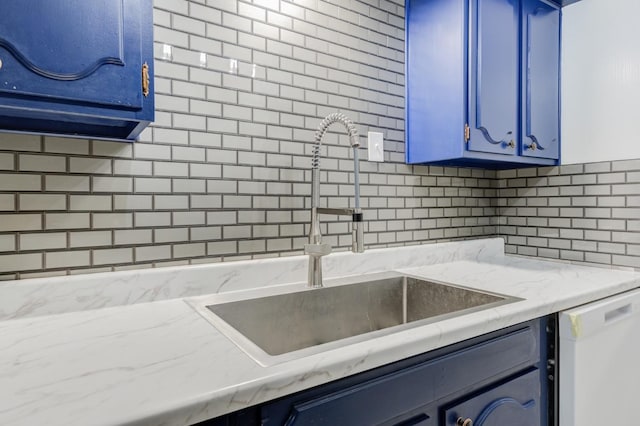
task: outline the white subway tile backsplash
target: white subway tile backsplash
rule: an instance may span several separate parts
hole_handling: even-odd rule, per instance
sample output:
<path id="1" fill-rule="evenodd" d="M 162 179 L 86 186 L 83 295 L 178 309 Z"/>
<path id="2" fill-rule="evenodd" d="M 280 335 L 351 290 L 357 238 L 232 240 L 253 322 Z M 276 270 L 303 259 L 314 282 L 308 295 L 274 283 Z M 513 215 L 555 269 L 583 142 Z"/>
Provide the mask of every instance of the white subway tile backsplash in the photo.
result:
<path id="1" fill-rule="evenodd" d="M 19 204 L 19 209 L 22 211 L 37 211 L 60 210 L 67 210 L 67 196 L 63 194 L 21 194 L 18 196 Z"/>
<path id="2" fill-rule="evenodd" d="M 44 148 L 45 152 L 67 154 L 82 154 L 86 155 L 89 154 L 89 140 L 71 139 L 56 137 L 50 137 L 48 136 L 44 138 Z"/>
<path id="3" fill-rule="evenodd" d="M 206 187 L 206 180 L 200 179 L 173 179 L 172 186 L 174 193 L 203 193 L 207 192 Z"/>
<path id="4" fill-rule="evenodd" d="M 42 187 L 42 179 L 40 175 L 20 174 L 10 174 L 0 173 L 0 191 L 40 191 Z"/>
<path id="5" fill-rule="evenodd" d="M 38 270 L 43 268 L 42 253 L 32 253 L 30 254 L 10 254 L 0 255 L 0 273 L 13 272 L 17 272 L 33 270 Z"/>
<path id="6" fill-rule="evenodd" d="M 114 231 L 114 245 L 126 245 L 149 244 L 153 242 L 152 234 L 152 230 L 148 229 L 136 229 L 134 230 L 118 230 Z"/>
<path id="7" fill-rule="evenodd" d="M 206 22 L 198 20 L 176 14 L 174 14 L 172 18 L 172 28 L 183 32 L 188 33 L 204 36 L 206 33 Z"/>
<path id="8" fill-rule="evenodd" d="M 156 245 L 154 246 L 135 247 L 135 257 L 137 262 L 141 262 L 171 259 L 171 245 Z"/>
<path id="9" fill-rule="evenodd" d="M 189 195 L 153 195 L 154 202 L 154 206 L 155 210 L 174 210 L 189 209 Z"/>
<path id="10" fill-rule="evenodd" d="M 171 228 L 163 229 L 154 229 L 153 234 L 154 242 L 157 243 L 178 242 L 189 241 L 189 228 L 186 227 L 182 228 L 176 227 Z"/>
<path id="11" fill-rule="evenodd" d="M 134 212 L 135 223 L 136 227 L 162 227 L 171 226 L 171 212 Z"/>
<path id="12" fill-rule="evenodd" d="M 189 163 L 183 163 L 167 161 L 165 162 L 157 161 L 153 163 L 153 174 L 156 176 L 188 176 L 189 172 Z"/>
<path id="13" fill-rule="evenodd" d="M 173 143 L 177 145 L 188 145 L 189 141 L 189 132 L 186 130 L 171 129 L 163 128 L 154 128 L 154 138 L 155 142 L 160 143 Z M 166 158 L 163 153 L 157 152 L 160 156 L 157 158 L 161 159 Z M 173 114 L 174 117 L 180 114 Z M 188 108 L 185 103 L 185 109 Z M 153 158 L 151 155 L 149 158 Z M 159 149 L 156 151 L 160 151 Z"/>
<path id="14" fill-rule="evenodd" d="M 133 248 L 121 248 L 119 249 L 99 249 L 93 250 L 92 256 L 94 265 L 118 264 L 131 263 L 133 260 Z"/>
<path id="15" fill-rule="evenodd" d="M 12 211 L 16 210 L 16 205 L 15 201 L 16 197 L 14 194 L 0 194 L 0 211 Z"/>
<path id="16" fill-rule="evenodd" d="M 238 126 L 238 122 L 234 120 L 223 119 L 215 118 L 207 118 L 207 129 L 212 132 L 221 133 L 237 133 Z"/>
<path id="17" fill-rule="evenodd" d="M 71 248 L 86 247 L 96 247 L 112 245 L 113 241 L 112 236 L 112 231 L 83 231 L 79 232 L 69 232 L 69 245 Z"/>
<path id="18" fill-rule="evenodd" d="M 160 9 L 185 15 L 188 14 L 188 2 L 176 2 L 172 0 L 154 0 L 154 7 Z"/>
<path id="19" fill-rule="evenodd" d="M 194 241 L 210 241 L 217 240 L 221 239 L 222 232 L 221 227 L 217 226 L 210 226 L 206 227 L 192 227 L 190 230 L 190 236 L 189 240 Z"/>
<path id="20" fill-rule="evenodd" d="M 202 243 L 177 244 L 173 246 L 173 258 L 191 258 L 198 257 L 206 255 L 206 243 L 202 242 Z"/>
<path id="21" fill-rule="evenodd" d="M 3 150 L 15 152 L 40 152 L 42 144 L 40 136 L 23 134 L 0 133 L 0 150 Z"/>
<path id="22" fill-rule="evenodd" d="M 45 213 L 45 229 L 49 230 L 52 229 L 86 229 L 90 228 L 90 213 Z"/>
<path id="23" fill-rule="evenodd" d="M 66 233 L 23 233 L 19 235 L 19 240 L 20 250 L 36 250 L 55 249 L 66 248 L 67 244 L 67 238 Z"/>
<path id="24" fill-rule="evenodd" d="M 135 143 L 135 153 L 136 159 L 142 159 L 165 160 L 171 160 L 171 147 L 167 145 L 159 145 L 147 144 Z"/>
<path id="25" fill-rule="evenodd" d="M 205 209 L 222 208 L 222 199 L 221 195 L 214 194 L 208 195 L 198 195 L 192 194 L 190 197 L 191 200 L 190 205 L 192 209 Z"/>
<path id="26" fill-rule="evenodd" d="M 92 176 L 92 192 L 106 192 L 110 193 L 119 192 L 133 192 L 133 179 L 129 177 L 114 177 Z"/>
<path id="27" fill-rule="evenodd" d="M 66 165 L 67 159 L 63 156 L 39 155 L 22 154 L 18 156 L 19 162 L 19 170 L 22 171 L 49 172 L 66 172 Z"/>
<path id="28" fill-rule="evenodd" d="M 153 208 L 153 199 L 151 195 L 113 195 L 113 206 L 114 210 L 149 210 Z"/>
<path id="29" fill-rule="evenodd" d="M 71 192 L 89 192 L 90 188 L 90 176 L 56 175 L 47 175 L 45 178 L 45 190 L 48 191 Z"/>
<path id="30" fill-rule="evenodd" d="M 135 144 L 0 133 L 0 210 L 6 212 L 0 219 L 0 257 L 2 277 L 148 267 L 301 253 L 308 232 L 311 152 L 315 129 L 324 115 L 339 110 L 354 120 L 362 136 L 369 130 L 385 133 L 385 163 L 369 163 L 361 149 L 362 202 L 367 220 L 366 243 L 373 247 L 411 244 L 428 241 L 504 234 L 509 252 L 573 260 L 630 265 L 635 262 L 640 230 L 639 161 L 496 172 L 445 167 L 409 166 L 404 164 L 404 1 L 242 0 L 155 0 L 155 79 L 157 118 Z M 335 127 L 323 138 L 321 204 L 334 208 L 352 205 L 352 155 L 343 129 Z M 351 244 L 346 220 L 323 222 L 327 241 L 345 250 Z M 173 60 L 161 59 L 164 43 L 173 46 Z"/>
<path id="31" fill-rule="evenodd" d="M 74 211 L 112 211 L 112 195 L 70 195 L 69 197 L 70 201 L 69 210 Z"/>
<path id="32" fill-rule="evenodd" d="M 3 234 L 5 235 L 0 235 L 0 252 L 6 252 L 15 251 L 16 249 L 16 236 L 12 234 Z"/>
<path id="33" fill-rule="evenodd" d="M 92 213 L 92 229 L 104 229 L 125 228 L 129 228 L 133 227 L 133 215 L 130 213 Z"/>
<path id="34" fill-rule="evenodd" d="M 72 173 L 97 174 L 112 174 L 112 159 L 96 158 L 91 158 L 71 157 L 69 160 L 69 171 Z M 51 172 L 55 170 L 47 170 Z"/>
<path id="35" fill-rule="evenodd" d="M 0 170 L 14 170 L 15 168 L 15 155 L 11 153 L 0 153 Z"/>
<path id="36" fill-rule="evenodd" d="M 203 211 L 190 211 L 186 212 L 172 212 L 172 219 L 173 225 L 179 226 L 190 225 L 203 225 L 206 223 L 205 212 Z"/>
<path id="37" fill-rule="evenodd" d="M 204 164 L 192 163 L 189 164 L 190 172 L 190 176 L 194 178 L 200 177 L 209 178 L 220 178 L 222 175 L 222 166 L 218 164 Z M 235 155 L 233 161 L 235 163 Z"/>
<path id="38" fill-rule="evenodd" d="M 113 171 L 115 175 L 138 175 L 147 176 L 152 174 L 152 162 L 148 161 L 132 160 L 114 160 L 113 167 Z"/>
<path id="39" fill-rule="evenodd" d="M 135 192 L 140 193 L 171 193 L 171 179 L 167 178 L 135 178 Z"/>
<path id="40" fill-rule="evenodd" d="M 116 143 L 108 141 L 92 141 L 92 154 L 95 156 L 100 156 L 120 158 L 131 158 L 133 154 L 133 149 L 131 144 Z"/>
<path id="41" fill-rule="evenodd" d="M 42 214 L 0 214 L 0 232 L 22 231 L 42 230 Z"/>
<path id="42" fill-rule="evenodd" d="M 237 241 L 217 241 L 207 243 L 207 255 L 213 256 L 217 256 L 232 255 L 237 253 Z M 0 269 L 1 267 L 1 257 L 0 259 Z"/>

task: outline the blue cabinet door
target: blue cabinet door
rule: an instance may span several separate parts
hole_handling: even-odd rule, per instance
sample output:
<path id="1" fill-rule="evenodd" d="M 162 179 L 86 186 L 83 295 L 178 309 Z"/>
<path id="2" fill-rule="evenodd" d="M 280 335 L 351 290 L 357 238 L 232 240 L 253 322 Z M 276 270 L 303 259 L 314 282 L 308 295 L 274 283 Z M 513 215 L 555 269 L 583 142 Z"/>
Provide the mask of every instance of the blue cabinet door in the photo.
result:
<path id="1" fill-rule="evenodd" d="M 100 137 L 131 138 L 136 136 L 153 117 L 152 4 L 149 0 L 3 0 L 0 24 L 0 128 L 6 130 L 69 134 Z"/>
<path id="2" fill-rule="evenodd" d="M 265 426 L 277 425 L 300 426 L 306 425 L 329 426 L 338 425 L 361 426 L 383 425 L 387 426 L 408 425 L 438 426 L 442 424 L 439 413 L 441 405 L 463 398 L 476 390 L 503 379 L 539 363 L 542 351 L 540 330 L 543 325 L 539 320 L 515 327 L 491 337 L 482 337 L 472 344 L 452 352 L 444 351 L 438 355 L 417 364 L 397 369 L 367 380 L 352 379 L 354 383 L 325 391 L 311 390 L 282 400 L 264 405 L 261 409 L 261 424 Z"/>
<path id="3" fill-rule="evenodd" d="M 519 45 L 520 23 L 520 0 L 471 0 L 470 62 L 469 89 L 469 111 L 470 139 L 468 143 L 468 150 L 509 155 L 517 155 L 516 140 L 518 129 L 520 49 Z"/>
<path id="4" fill-rule="evenodd" d="M 560 14 L 557 5 L 547 0 L 406 0 L 406 162 L 414 164 L 423 163 L 500 168 L 557 164 L 559 145 L 559 36 Z"/>
<path id="5" fill-rule="evenodd" d="M 559 159 L 560 126 L 559 121 L 560 114 L 559 101 L 560 96 L 559 87 L 560 55 L 560 11 L 558 7 L 542 0 L 523 0 L 522 27 L 523 74 L 522 101 L 522 123 L 521 152 L 523 156 L 542 158 Z"/>
<path id="6" fill-rule="evenodd" d="M 467 112 L 467 0 L 407 0 L 406 51 L 406 70 L 407 74 L 406 89 L 406 133 L 407 137 L 406 158 L 408 163 L 416 163 L 444 161 L 462 157 L 464 148 L 464 129 Z"/>
<path id="7" fill-rule="evenodd" d="M 477 426 L 539 426 L 543 424 L 543 414 L 541 408 L 541 400 L 540 371 L 536 369 L 526 374 L 493 388 L 483 392 L 472 398 L 447 409 L 445 413 L 445 426 L 453 426 L 473 425 Z"/>

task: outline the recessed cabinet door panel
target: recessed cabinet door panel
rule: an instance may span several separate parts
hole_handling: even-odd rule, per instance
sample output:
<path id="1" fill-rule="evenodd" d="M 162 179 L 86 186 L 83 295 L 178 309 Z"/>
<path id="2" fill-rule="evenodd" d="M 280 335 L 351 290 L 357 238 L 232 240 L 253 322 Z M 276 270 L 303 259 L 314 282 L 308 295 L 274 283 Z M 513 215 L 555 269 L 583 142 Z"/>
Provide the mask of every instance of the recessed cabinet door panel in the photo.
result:
<path id="1" fill-rule="evenodd" d="M 559 61 L 560 31 L 560 12 L 558 8 L 538 0 L 525 0 L 523 4 L 523 72 L 524 83 L 523 87 L 522 148 L 522 155 L 541 158 L 557 159 L 559 151 Z"/>
<path id="2" fill-rule="evenodd" d="M 469 94 L 469 118 L 471 130 L 468 150 L 513 155 L 517 153 L 516 140 L 518 128 L 519 80 L 519 0 L 473 0 L 471 12 L 471 44 Z"/>
<path id="3" fill-rule="evenodd" d="M 470 420 L 474 426 L 540 426 L 542 421 L 540 371 L 536 369 L 524 375 L 491 389 L 446 410 L 445 415 L 445 426 L 458 426 L 457 419 Z"/>
<path id="4" fill-rule="evenodd" d="M 89 106 L 107 105 L 132 110 L 142 109 L 141 70 L 141 43 L 140 0 L 3 0 L 0 18 L 0 59 L 2 63 L 0 70 L 0 93 L 4 96 L 67 103 L 83 103 Z"/>

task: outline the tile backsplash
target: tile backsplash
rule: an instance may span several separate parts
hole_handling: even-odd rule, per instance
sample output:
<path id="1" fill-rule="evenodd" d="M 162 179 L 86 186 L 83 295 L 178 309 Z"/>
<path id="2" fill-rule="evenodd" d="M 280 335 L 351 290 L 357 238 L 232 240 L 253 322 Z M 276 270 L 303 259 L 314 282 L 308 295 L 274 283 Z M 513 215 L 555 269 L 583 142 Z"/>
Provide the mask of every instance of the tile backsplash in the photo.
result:
<path id="1" fill-rule="evenodd" d="M 126 143 L 0 133 L 0 279 L 9 279 L 301 254 L 308 233 L 311 150 L 315 128 L 325 115 L 340 110 L 354 120 L 361 135 L 361 191 L 365 220 L 365 244 L 372 248 L 501 235 L 510 253 L 600 264 L 640 268 L 640 160 L 503 171 L 404 165 L 404 0 L 155 0 L 156 122 L 142 134 L 140 142 Z M 322 153 L 322 205 L 346 208 L 353 200 L 351 152 L 345 132 L 336 126 L 325 138 Z M 350 248 L 349 222 L 328 216 L 321 227 L 326 240 L 340 251 Z M 366 162 L 366 131 L 383 132 L 385 139 L 385 163 Z"/>
<path id="2" fill-rule="evenodd" d="M 404 165 L 404 0 L 348 1 L 294 0 L 155 0 L 156 120 L 136 144 L 11 134 L 0 134 L 0 278 L 5 279 L 300 254 L 308 232 L 311 152 L 314 131 L 323 116 L 341 110 L 357 123 L 363 146 L 367 130 L 382 132 L 385 138 L 385 163 L 361 162 L 362 205 L 365 212 L 365 242 L 370 248 L 496 235 L 496 172 L 479 170 Z M 346 133 L 337 127 L 325 136 L 322 162 L 322 203 L 332 207 L 346 207 L 352 202 L 352 162 Z M 350 247 L 349 222 L 328 217 L 322 226 L 327 241 L 342 250 Z"/>
<path id="3" fill-rule="evenodd" d="M 503 171 L 498 172 L 499 234 L 505 238 L 507 252 L 524 255 L 633 268 L 640 269 L 640 160 L 630 160 Z"/>

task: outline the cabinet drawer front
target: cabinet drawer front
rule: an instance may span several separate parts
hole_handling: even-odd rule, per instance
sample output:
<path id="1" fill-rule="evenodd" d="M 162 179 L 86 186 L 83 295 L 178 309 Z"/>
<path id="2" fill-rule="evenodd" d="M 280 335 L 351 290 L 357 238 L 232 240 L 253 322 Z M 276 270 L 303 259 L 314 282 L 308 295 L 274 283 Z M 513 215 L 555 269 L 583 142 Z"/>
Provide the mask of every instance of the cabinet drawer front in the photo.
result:
<path id="1" fill-rule="evenodd" d="M 476 396 L 469 399 L 446 410 L 445 415 L 445 426 L 458 426 L 458 419 L 470 420 L 474 426 L 504 426 L 508 425 L 527 426 L 538 426 L 542 425 L 540 372 L 537 368 L 526 374 L 480 393 Z"/>
<path id="2" fill-rule="evenodd" d="M 420 418 L 427 426 L 429 419 L 437 417 L 430 414 L 428 407 L 436 401 L 459 390 L 480 388 L 493 378 L 504 377 L 504 372 L 536 363 L 539 359 L 539 343 L 535 332 L 530 326 L 459 351 L 355 385 L 345 389 L 302 402 L 294 404 L 290 411 L 288 425 L 324 425 L 347 424 L 351 426 L 359 425 L 398 424 L 413 418 Z M 278 424 L 277 420 L 270 423 L 270 406 L 263 407 L 263 425 Z"/>
<path id="3" fill-rule="evenodd" d="M 0 55 L 3 65 L 0 71 L 0 95 L 10 103 L 14 99 L 31 99 L 65 104 L 82 102 L 86 105 L 99 106 L 105 105 L 130 110 L 139 110 L 143 106 L 141 82 L 142 61 L 140 53 L 142 0 L 3 0 L 2 11 L 0 15 Z"/>

